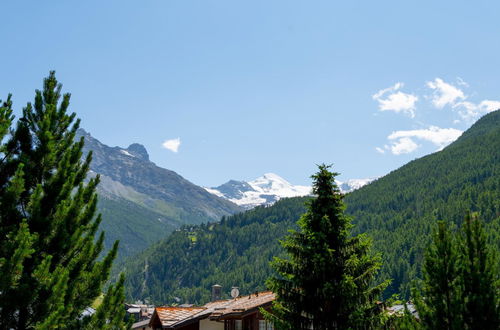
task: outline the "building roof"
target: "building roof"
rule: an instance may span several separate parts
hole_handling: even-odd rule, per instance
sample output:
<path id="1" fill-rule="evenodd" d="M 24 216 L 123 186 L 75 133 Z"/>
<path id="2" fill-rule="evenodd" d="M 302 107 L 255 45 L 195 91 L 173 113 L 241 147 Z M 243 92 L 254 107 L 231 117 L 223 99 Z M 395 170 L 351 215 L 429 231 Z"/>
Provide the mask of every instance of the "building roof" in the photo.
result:
<path id="1" fill-rule="evenodd" d="M 132 330 L 136 329 L 140 329 L 146 327 L 148 327 L 150 320 L 151 319 L 147 319 L 145 320 L 144 320 L 134 323 L 131 328 Z"/>
<path id="2" fill-rule="evenodd" d="M 402 304 L 394 305 L 390 307 L 387 308 L 389 315 L 395 315 L 393 314 L 400 315 L 404 314 L 405 310 L 405 306 L 411 314 L 418 317 L 418 314 L 415 305 L 409 303 L 407 304 Z"/>
<path id="3" fill-rule="evenodd" d="M 174 327 L 178 324 L 192 318 L 192 317 L 201 312 L 207 309 L 204 307 L 158 307 L 154 310 L 157 316 L 161 323 L 162 327 Z"/>
<path id="4" fill-rule="evenodd" d="M 230 300 L 226 301 L 216 302 L 210 303 L 204 306 L 213 309 L 213 311 L 210 316 L 210 318 L 215 319 L 223 319 L 226 317 L 231 316 L 242 315 L 255 310 L 258 308 L 265 306 L 271 303 L 275 298 L 275 294 L 270 291 L 266 291 L 264 292 L 259 292 L 247 296 L 243 296 Z"/>
<path id="5" fill-rule="evenodd" d="M 125 311 L 127 311 L 127 313 L 133 314 L 137 314 L 141 312 L 141 308 L 140 308 L 132 307 L 134 308 L 129 308 Z"/>
<path id="6" fill-rule="evenodd" d="M 163 328 L 174 328 L 208 317 L 213 320 L 223 320 L 227 318 L 242 316 L 246 314 L 255 312 L 258 308 L 263 307 L 269 304 L 275 299 L 275 295 L 269 291 L 264 292 L 260 292 L 246 296 L 238 297 L 234 299 L 213 301 L 208 303 L 201 307 L 157 307 L 153 316 L 150 322 L 155 322 L 160 321 Z"/>

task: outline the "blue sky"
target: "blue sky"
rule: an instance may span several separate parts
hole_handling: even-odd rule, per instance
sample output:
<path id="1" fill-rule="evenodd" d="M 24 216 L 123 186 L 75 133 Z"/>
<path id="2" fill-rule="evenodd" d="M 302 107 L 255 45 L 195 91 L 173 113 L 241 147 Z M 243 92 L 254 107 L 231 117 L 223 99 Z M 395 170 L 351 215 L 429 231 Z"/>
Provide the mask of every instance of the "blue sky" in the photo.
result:
<path id="1" fill-rule="evenodd" d="M 72 93 L 71 109 L 82 119 L 82 126 L 103 143 L 125 147 L 134 142 L 144 143 L 154 163 L 175 171 L 198 185 L 214 186 L 231 179 L 252 179 L 266 172 L 275 172 L 295 184 L 308 184 L 317 163 L 333 163 L 342 180 L 383 175 L 414 159 L 443 148 L 483 114 L 500 106 L 498 83 L 499 71 L 500 26 L 498 20 L 500 5 L 492 1 L 289 1 L 87 1 L 10 1 L 2 4 L 0 68 L 0 99 L 11 93 L 18 113 L 50 70 L 55 70 L 64 90 Z"/>

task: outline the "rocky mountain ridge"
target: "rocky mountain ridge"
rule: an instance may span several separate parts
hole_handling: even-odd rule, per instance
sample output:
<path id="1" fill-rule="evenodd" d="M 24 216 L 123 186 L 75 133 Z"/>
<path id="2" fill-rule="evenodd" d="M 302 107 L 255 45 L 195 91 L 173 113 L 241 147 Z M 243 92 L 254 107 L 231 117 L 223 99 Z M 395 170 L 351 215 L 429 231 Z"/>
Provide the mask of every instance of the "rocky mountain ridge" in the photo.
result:
<path id="1" fill-rule="evenodd" d="M 93 137 L 83 129 L 78 129 L 77 138 L 83 137 L 85 142 L 83 153 L 83 158 L 92 150 L 92 159 L 89 176 L 99 174 L 102 182 L 98 185 L 99 201 L 99 211 L 103 216 L 102 228 L 106 233 L 106 246 L 110 246 L 114 240 L 120 239 L 123 253 L 128 255 L 141 250 L 165 235 L 185 224 L 197 224 L 216 221 L 222 217 L 241 211 L 240 207 L 227 200 L 210 194 L 204 189 L 192 183 L 173 171 L 159 167 L 149 160 L 149 156 L 146 149 L 143 145 L 135 143 L 126 148 L 116 147 L 109 147 Z"/>

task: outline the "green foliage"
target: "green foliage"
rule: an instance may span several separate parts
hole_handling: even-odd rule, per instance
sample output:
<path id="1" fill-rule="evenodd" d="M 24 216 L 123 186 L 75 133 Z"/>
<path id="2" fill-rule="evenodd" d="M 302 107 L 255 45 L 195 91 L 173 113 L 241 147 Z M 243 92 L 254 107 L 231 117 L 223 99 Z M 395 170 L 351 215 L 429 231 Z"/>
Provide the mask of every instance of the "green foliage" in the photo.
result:
<path id="1" fill-rule="evenodd" d="M 372 286 L 373 279 L 380 266 L 379 257 L 370 255 L 370 242 L 364 235 L 350 236 L 350 218 L 344 214 L 345 207 L 342 201 L 343 196 L 334 181 L 335 173 L 330 172 L 327 165 L 321 165 L 317 174 L 313 176 L 313 192 L 316 197 L 309 204 L 308 210 L 299 220 L 300 231 L 292 231 L 281 243 L 289 258 L 275 258 L 272 264 L 278 275 L 269 279 L 268 286 L 277 296 L 269 318 L 283 328 L 290 329 L 339 329 L 368 327 L 374 324 L 378 324 L 377 319 L 381 311 L 375 301 L 388 283 L 383 283 Z"/>
<path id="2" fill-rule="evenodd" d="M 84 161 L 80 161 L 83 141 L 74 142 L 75 133 L 79 125 L 74 114 L 67 114 L 70 97 L 68 93 L 61 96 L 61 87 L 52 71 L 44 81 L 43 91 L 37 90 L 33 104 L 27 104 L 15 128 L 12 127 L 12 114 L 10 96 L 0 109 L 0 283 L 0 328 L 17 329 L 80 328 L 80 323 L 93 318 L 80 316 L 83 312 L 101 292 L 117 250 L 117 242 L 100 261 L 96 261 L 103 248 L 103 233 L 95 241 L 95 237 L 101 217 L 94 217 L 98 198 L 95 191 L 99 178 L 91 179 L 85 186 L 83 182 L 88 170 L 91 154 Z M 123 322 L 112 318 L 110 314 L 104 316 L 117 328 L 123 328 Z M 111 291 L 109 295 L 120 299 L 117 292 Z"/>
<path id="3" fill-rule="evenodd" d="M 229 217 L 223 217 L 220 223 L 211 223 L 198 226 L 186 226 L 172 233 L 168 239 L 156 244 L 150 248 L 117 268 L 125 269 L 127 297 L 131 299 L 147 299 L 158 304 L 169 304 L 178 302 L 175 297 L 180 298 L 180 302 L 205 303 L 210 300 L 211 285 L 218 283 L 226 290 L 223 297 L 228 299 L 231 286 L 238 286 L 242 295 L 265 289 L 265 280 L 270 276 L 269 262 L 273 257 L 282 253 L 276 238 L 284 236 L 289 228 L 293 228 L 301 213 L 305 212 L 304 203 L 307 198 L 281 200 L 271 207 L 258 207 L 252 210 Z"/>
<path id="4" fill-rule="evenodd" d="M 500 250 L 499 230 L 498 220 L 500 216 L 500 142 L 500 110 L 486 115 L 480 119 L 456 141 L 443 150 L 413 161 L 365 187 L 346 196 L 347 213 L 354 217 L 354 233 L 365 233 L 373 239 L 375 250 L 382 253 L 383 263 L 379 279 L 392 279 L 392 283 L 385 292 L 386 297 L 399 292 L 407 300 L 410 295 L 410 283 L 415 279 L 421 277 L 421 267 L 425 248 L 430 244 L 432 231 L 437 220 L 444 219 L 460 227 L 467 212 L 478 212 L 484 222 L 491 240 L 498 239 L 494 242 Z"/>
<path id="5" fill-rule="evenodd" d="M 116 329 L 123 327 L 123 321 L 127 315 L 123 305 L 124 297 L 124 278 L 123 273 L 116 284 L 109 287 L 108 292 L 104 297 L 103 301 L 97 308 L 95 317 L 87 319 L 81 326 L 81 328 L 90 330 L 97 329 L 107 330 Z M 129 328 L 132 324 L 134 319 L 130 318 L 126 328 Z"/>
<path id="6" fill-rule="evenodd" d="M 460 295 L 460 286 L 458 274 L 458 266 L 457 262 L 458 254 L 456 243 L 449 228 L 445 222 L 439 221 L 438 227 L 433 236 L 433 241 L 427 250 L 423 264 L 423 281 L 422 294 L 418 291 L 414 292 L 415 299 L 420 317 L 427 328 L 432 329 L 460 329 L 462 321 L 459 317 L 462 303 Z"/>
<path id="7" fill-rule="evenodd" d="M 158 220 L 164 217 L 161 213 L 155 212 L 122 198 L 112 198 L 100 193 L 97 209 L 102 215 L 102 221 L 100 225 L 100 230 L 104 231 L 106 235 L 104 242 L 105 250 L 110 250 L 114 241 L 120 240 L 120 248 L 115 264 L 124 257 L 131 256 L 140 252 L 174 231 L 181 224 L 170 222 L 162 222 Z"/>
<path id="8" fill-rule="evenodd" d="M 417 309 L 424 325 L 429 329 L 498 329 L 500 325 L 500 288 L 498 284 L 500 273 L 498 269 L 494 252 L 488 244 L 482 224 L 477 218 L 473 219 L 468 215 L 463 224 L 461 231 L 454 236 L 444 222 L 439 222 L 433 241 L 426 254 L 423 267 L 424 278 L 420 291 L 416 289 L 414 291 Z"/>

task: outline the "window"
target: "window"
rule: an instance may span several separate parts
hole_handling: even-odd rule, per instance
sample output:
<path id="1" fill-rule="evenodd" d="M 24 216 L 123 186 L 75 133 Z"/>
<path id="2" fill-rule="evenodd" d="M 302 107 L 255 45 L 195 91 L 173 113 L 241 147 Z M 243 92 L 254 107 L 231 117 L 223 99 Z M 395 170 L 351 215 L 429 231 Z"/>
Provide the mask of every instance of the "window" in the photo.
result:
<path id="1" fill-rule="evenodd" d="M 273 324 L 264 320 L 259 320 L 259 330 L 274 330 Z"/>
<path id="2" fill-rule="evenodd" d="M 243 328 L 242 324 L 242 320 L 235 320 L 235 330 L 242 330 Z"/>

